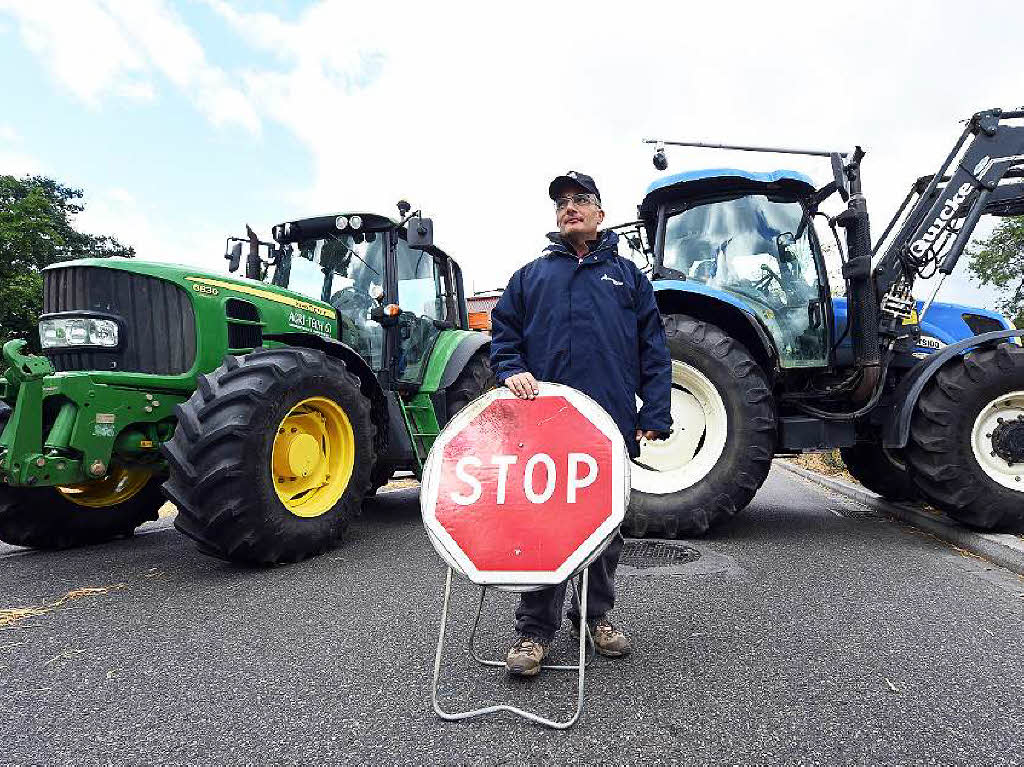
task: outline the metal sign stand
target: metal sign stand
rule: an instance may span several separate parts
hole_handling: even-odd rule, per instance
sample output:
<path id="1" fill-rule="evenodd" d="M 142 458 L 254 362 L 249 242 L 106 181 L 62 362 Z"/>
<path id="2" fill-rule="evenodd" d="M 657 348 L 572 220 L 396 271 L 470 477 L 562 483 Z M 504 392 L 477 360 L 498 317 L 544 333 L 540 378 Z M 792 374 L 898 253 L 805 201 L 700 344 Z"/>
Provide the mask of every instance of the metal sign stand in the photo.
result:
<path id="1" fill-rule="evenodd" d="M 578 663 L 573 665 L 542 665 L 542 669 L 562 671 L 574 671 L 578 673 L 577 705 L 574 713 L 568 720 L 562 721 L 553 720 L 511 705 L 497 704 L 459 712 L 448 712 L 442 709 L 438 701 L 438 688 L 450 600 L 453 568 L 448 566 L 442 609 L 438 642 L 435 657 L 432 690 L 433 708 L 439 717 L 448 721 L 468 719 L 504 711 L 512 713 L 529 720 L 552 728 L 562 730 L 571 727 L 581 715 L 584 703 L 585 671 L 593 657 L 593 644 L 586 618 L 589 577 L 588 569 L 584 569 L 581 577 L 581 586 L 577 586 L 575 575 L 569 580 L 580 606 L 579 641 Z M 469 637 L 469 651 L 474 660 L 483 665 L 503 668 L 505 661 L 482 658 L 475 649 L 475 637 L 488 587 L 481 585 L 479 601 L 473 625 Z M 496 587 L 506 590 L 519 592 L 525 589 L 519 589 Z"/>
<path id="2" fill-rule="evenodd" d="M 508 389 L 491 390 L 459 410 L 435 441 L 424 464 L 420 500 L 422 517 L 430 542 L 447 567 L 431 693 L 433 709 L 440 718 L 452 722 L 506 711 L 546 727 L 564 730 L 576 723 L 583 711 L 586 668 L 593 656 L 593 642 L 586 620 L 589 584 L 587 567 L 604 551 L 622 523 L 630 494 L 629 463 L 625 442 L 614 421 L 596 402 L 572 387 L 540 381 L 540 393 L 535 402 L 523 403 Z M 468 643 L 469 656 L 482 666 L 503 667 L 506 661 L 487 657 L 476 648 L 476 635 L 488 589 L 519 593 L 567 583 L 580 606 L 578 662 L 574 664 L 541 664 L 543 670 L 575 672 L 578 676 L 576 711 L 566 720 L 556 720 L 504 703 L 463 711 L 446 711 L 437 700 L 451 598 L 453 572 L 462 575 L 481 589 Z M 547 488 L 540 494 L 534 488 L 534 468 L 547 473 Z M 485 465 L 503 467 L 496 472 L 471 472 Z M 512 465 L 522 466 L 514 480 L 509 480 Z"/>

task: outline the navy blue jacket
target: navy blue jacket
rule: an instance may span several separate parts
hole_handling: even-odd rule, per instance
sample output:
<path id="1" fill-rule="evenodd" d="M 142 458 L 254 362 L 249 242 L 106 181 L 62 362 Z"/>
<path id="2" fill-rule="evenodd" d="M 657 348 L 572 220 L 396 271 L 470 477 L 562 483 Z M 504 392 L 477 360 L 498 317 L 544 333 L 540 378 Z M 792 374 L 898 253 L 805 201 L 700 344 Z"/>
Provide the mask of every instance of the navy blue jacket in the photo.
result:
<path id="1" fill-rule="evenodd" d="M 615 420 L 633 457 L 640 453 L 634 437 L 637 429 L 668 432 L 670 428 L 671 363 L 666 338 L 650 280 L 630 261 L 617 255 L 618 234 L 605 230 L 582 261 L 556 234 L 547 235 L 552 242 L 542 255 L 514 273 L 492 314 L 491 366 L 499 383 L 515 373 L 530 372 L 536 379 L 570 385 L 595 399 Z M 636 395 L 644 402 L 638 415 L 636 408 Z"/>

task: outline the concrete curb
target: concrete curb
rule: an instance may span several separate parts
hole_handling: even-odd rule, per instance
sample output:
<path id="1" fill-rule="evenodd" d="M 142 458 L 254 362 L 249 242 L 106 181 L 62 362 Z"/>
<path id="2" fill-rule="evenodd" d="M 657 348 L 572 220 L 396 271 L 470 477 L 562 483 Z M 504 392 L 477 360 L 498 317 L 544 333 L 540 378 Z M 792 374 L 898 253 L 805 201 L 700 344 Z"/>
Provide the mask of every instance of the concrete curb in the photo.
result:
<path id="1" fill-rule="evenodd" d="M 926 513 L 907 505 L 888 502 L 873 492 L 837 479 L 831 478 L 778 459 L 774 464 L 790 472 L 854 500 L 877 511 L 924 530 L 947 542 L 990 561 L 1024 577 L 1024 538 L 1013 535 L 976 532 L 964 527 L 944 515 Z"/>

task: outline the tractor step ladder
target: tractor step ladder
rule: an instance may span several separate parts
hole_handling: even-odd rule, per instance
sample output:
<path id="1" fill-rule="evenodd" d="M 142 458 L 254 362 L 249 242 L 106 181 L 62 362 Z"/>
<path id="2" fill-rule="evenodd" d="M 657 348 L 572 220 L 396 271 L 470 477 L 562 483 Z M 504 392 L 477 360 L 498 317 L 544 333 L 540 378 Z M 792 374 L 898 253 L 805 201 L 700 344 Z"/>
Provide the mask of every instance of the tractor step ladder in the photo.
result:
<path id="1" fill-rule="evenodd" d="M 417 416 L 421 414 L 434 416 L 432 405 L 422 405 L 411 402 L 407 403 L 402 396 L 398 394 L 397 399 L 410 438 L 417 467 L 417 478 L 422 478 L 423 464 L 430 447 L 437 436 L 437 432 L 421 431 L 420 425 L 421 421 Z M 423 451 L 422 455 L 418 442 L 422 442 Z"/>

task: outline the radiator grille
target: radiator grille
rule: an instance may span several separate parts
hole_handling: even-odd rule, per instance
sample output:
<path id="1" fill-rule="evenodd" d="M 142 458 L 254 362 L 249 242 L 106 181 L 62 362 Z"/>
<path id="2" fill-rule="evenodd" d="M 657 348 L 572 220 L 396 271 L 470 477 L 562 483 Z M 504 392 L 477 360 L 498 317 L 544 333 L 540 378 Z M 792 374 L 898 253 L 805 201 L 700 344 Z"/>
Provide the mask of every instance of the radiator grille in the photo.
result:
<path id="1" fill-rule="evenodd" d="M 72 266 L 45 271 L 43 311 L 49 313 L 76 311 L 95 311 L 113 314 L 121 318 L 123 337 L 119 351 L 90 351 L 46 352 L 57 371 L 89 370 L 135 372 L 166 375 L 182 374 L 190 370 L 196 358 L 196 333 L 194 313 L 188 294 L 177 285 L 157 278 L 121 270 L 100 267 Z"/>

